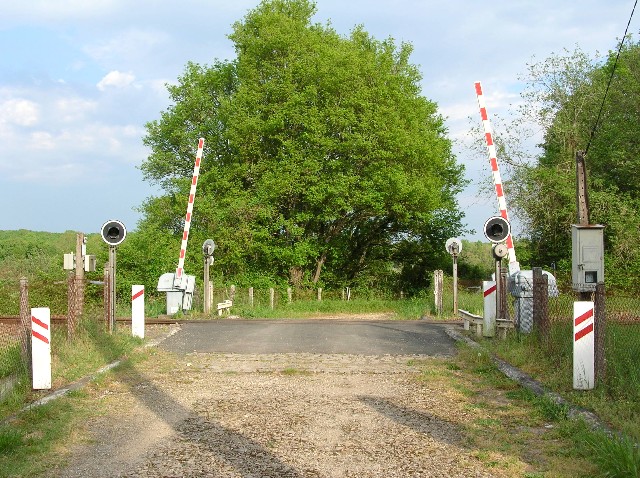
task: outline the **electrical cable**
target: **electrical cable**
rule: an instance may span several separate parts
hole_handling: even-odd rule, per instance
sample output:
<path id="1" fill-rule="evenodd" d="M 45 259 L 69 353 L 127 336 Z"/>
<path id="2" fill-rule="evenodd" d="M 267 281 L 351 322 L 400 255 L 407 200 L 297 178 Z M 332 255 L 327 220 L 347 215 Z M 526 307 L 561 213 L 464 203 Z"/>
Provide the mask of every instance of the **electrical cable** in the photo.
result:
<path id="1" fill-rule="evenodd" d="M 600 107 L 596 121 L 591 131 L 588 143 L 584 153 L 585 158 L 586 157 L 591 143 L 601 118 L 602 113 L 608 92 L 610 88 L 613 78 L 618 62 L 624 42 L 627 36 L 628 30 L 636 7 L 639 0 L 635 0 L 635 2 L 630 16 L 622 39 L 619 45 L 616 57 L 608 82 Z"/>

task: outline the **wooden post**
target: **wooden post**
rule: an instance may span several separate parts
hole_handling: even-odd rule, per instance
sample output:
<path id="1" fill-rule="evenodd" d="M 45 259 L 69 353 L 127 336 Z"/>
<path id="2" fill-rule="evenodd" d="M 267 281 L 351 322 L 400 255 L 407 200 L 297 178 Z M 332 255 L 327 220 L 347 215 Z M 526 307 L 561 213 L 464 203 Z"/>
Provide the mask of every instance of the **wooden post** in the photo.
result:
<path id="1" fill-rule="evenodd" d="M 274 288 L 270 288 L 270 308 L 273 309 L 274 309 L 275 301 L 275 292 Z"/>
<path id="2" fill-rule="evenodd" d="M 288 301 L 290 303 L 292 303 L 292 289 L 290 286 L 288 289 L 287 287 L 287 291 Z"/>
<path id="3" fill-rule="evenodd" d="M 548 277 L 542 273 L 542 269 L 534 266 L 533 271 L 533 326 L 534 330 L 539 335 L 542 342 L 546 345 L 548 342 Z"/>
<path id="4" fill-rule="evenodd" d="M 434 298 L 436 313 L 439 315 L 441 315 L 443 311 L 443 270 L 434 270 Z"/>
<path id="5" fill-rule="evenodd" d="M 318 301 L 322 301 L 322 288 L 318 288 L 317 293 L 317 299 Z"/>
<path id="6" fill-rule="evenodd" d="M 586 168 L 584 155 L 584 151 L 576 151 L 576 190 L 577 214 L 578 224 L 583 225 L 589 225 L 590 221 L 589 214 L 589 201 L 587 185 Z"/>
<path id="7" fill-rule="evenodd" d="M 249 303 L 250 307 L 253 307 L 254 305 L 254 289 L 253 287 L 249 287 L 248 293 L 249 295 Z"/>
<path id="8" fill-rule="evenodd" d="M 594 367 L 596 383 L 602 383 L 606 376 L 606 349 L 605 345 L 606 329 L 606 311 L 605 306 L 606 298 L 604 282 L 599 282 L 596 286 L 594 302 L 594 335 L 595 345 L 594 343 L 595 362 Z"/>
<path id="9" fill-rule="evenodd" d="M 230 300 L 233 302 L 235 299 L 236 290 L 236 286 L 235 285 L 231 285 L 230 288 Z"/>
<path id="10" fill-rule="evenodd" d="M 22 358 L 23 362 L 27 369 L 30 377 L 32 372 L 31 355 L 31 317 L 28 296 L 28 281 L 26 277 L 21 277 L 20 282 L 20 316 L 21 324 Z"/>
<path id="11" fill-rule="evenodd" d="M 75 273 L 75 282 L 76 280 L 75 291 L 76 298 L 75 302 L 76 312 L 75 316 L 77 317 L 83 315 L 84 303 L 84 285 L 85 273 L 84 269 L 85 245 L 85 237 L 83 233 L 77 233 L 76 240 L 76 250 Z"/>
<path id="12" fill-rule="evenodd" d="M 77 308 L 76 303 L 78 297 L 76 291 L 76 286 L 77 282 L 73 274 L 69 274 L 67 278 L 68 293 L 67 294 L 67 340 L 71 341 L 73 337 L 75 329 Z"/>

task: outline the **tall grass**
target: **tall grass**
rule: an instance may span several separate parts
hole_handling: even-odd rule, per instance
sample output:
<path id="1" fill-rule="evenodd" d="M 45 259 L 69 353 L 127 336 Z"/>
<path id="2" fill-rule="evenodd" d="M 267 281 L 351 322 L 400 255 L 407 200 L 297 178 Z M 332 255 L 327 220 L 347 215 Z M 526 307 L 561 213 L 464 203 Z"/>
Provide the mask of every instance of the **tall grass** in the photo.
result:
<path id="1" fill-rule="evenodd" d="M 73 340 L 68 340 L 66 327 L 61 325 L 53 325 L 51 337 L 52 363 L 52 389 L 59 388 L 93 372 L 105 365 L 127 354 L 140 344 L 141 340 L 130 336 L 130 331 L 117 329 L 115 333 L 109 334 L 103 324 L 94 316 L 86 316 L 78 323 Z M 37 399 L 43 392 L 32 391 L 30 381 L 26 369 L 16 356 L 16 352 L 12 348 L 1 352 L 0 363 L 5 363 L 7 353 L 11 353 L 14 360 L 12 373 L 16 375 L 16 384 L 10 392 L 0 402 L 0 419 L 16 412 L 26 404 Z"/>
<path id="2" fill-rule="evenodd" d="M 358 299 L 351 300 L 325 299 L 321 301 L 315 300 L 300 300 L 278 304 L 273 310 L 269 305 L 261 303 L 252 307 L 248 304 L 241 304 L 233 308 L 233 314 L 246 318 L 298 318 L 302 319 L 319 316 L 350 314 L 388 314 L 391 319 L 418 319 L 424 316 L 428 308 L 427 302 L 423 299 L 410 299 L 399 301 L 379 299 L 372 300 Z"/>
<path id="3" fill-rule="evenodd" d="M 572 324 L 566 321 L 555 321 L 552 325 L 547 343 L 543 345 L 535 334 L 511 334 L 506 341 L 485 341 L 486 345 L 505 360 L 529 373 L 553 390 L 563 393 L 573 402 L 592 410 L 606 422 L 611 424 L 640 443 L 640 324 L 608 323 L 606 333 L 606 372 L 604 378 L 593 391 L 573 391 L 573 367 Z"/>

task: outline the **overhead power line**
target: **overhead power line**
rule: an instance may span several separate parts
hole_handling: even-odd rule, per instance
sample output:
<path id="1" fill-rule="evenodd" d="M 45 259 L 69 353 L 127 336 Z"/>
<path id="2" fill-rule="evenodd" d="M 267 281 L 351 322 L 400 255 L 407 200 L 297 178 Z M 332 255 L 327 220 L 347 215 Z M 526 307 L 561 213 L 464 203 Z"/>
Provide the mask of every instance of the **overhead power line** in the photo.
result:
<path id="1" fill-rule="evenodd" d="M 592 141 L 601 118 L 602 113 L 608 92 L 610 88 L 613 78 L 618 62 L 625 39 L 626 39 L 630 24 L 633 17 L 638 1 L 639 0 L 635 0 L 635 2 L 628 21 L 623 37 L 619 44 L 618 50 L 605 92 L 601 103 L 596 121 L 591 131 L 588 143 L 584 153 L 585 157 L 587 155 L 590 145 Z"/>

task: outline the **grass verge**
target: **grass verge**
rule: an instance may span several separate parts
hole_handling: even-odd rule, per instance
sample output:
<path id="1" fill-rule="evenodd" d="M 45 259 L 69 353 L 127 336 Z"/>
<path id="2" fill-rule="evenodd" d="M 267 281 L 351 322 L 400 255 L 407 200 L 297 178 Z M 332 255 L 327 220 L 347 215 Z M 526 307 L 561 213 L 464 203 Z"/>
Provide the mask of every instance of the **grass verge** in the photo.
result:
<path id="1" fill-rule="evenodd" d="M 604 384 L 591 391 L 577 391 L 572 389 L 572 357 L 570 351 L 570 340 L 559 340 L 555 347 L 552 343 L 543 348 L 535 336 L 514 334 L 505 341 L 482 340 L 482 354 L 494 353 L 513 365 L 523 370 L 541 382 L 549 389 L 558 392 L 569 402 L 592 411 L 617 432 L 611 433 L 600 430 L 594 430 L 584 423 L 567 419 L 569 409 L 545 397 L 538 397 L 527 391 L 522 392 L 522 398 L 533 405 L 540 414 L 553 422 L 561 436 L 570 439 L 575 455 L 586 458 L 596 468 L 587 476 L 617 478 L 638 478 L 640 474 L 640 450 L 638 444 L 640 433 L 640 423 L 638 419 L 640 411 L 640 404 L 637 399 L 635 385 L 632 381 L 622 388 L 613 388 Z M 615 383 L 619 383 L 618 376 Z"/>
<path id="2" fill-rule="evenodd" d="M 129 331 L 124 329 L 118 330 L 112 334 L 107 333 L 102 323 L 90 317 L 86 317 L 77 324 L 75 335 L 71 341 L 67 336 L 66 327 L 58 326 L 53 326 L 51 337 L 52 363 L 52 390 L 58 389 L 94 372 L 103 366 L 117 359 L 125 356 L 141 344 L 141 340 L 131 336 Z M 48 391 L 32 391 L 30 380 L 23 366 L 14 368 L 18 374 L 16 384 L 0 403 L 0 420 L 5 418 L 17 412 L 27 404 L 35 401 L 49 393 Z"/>

